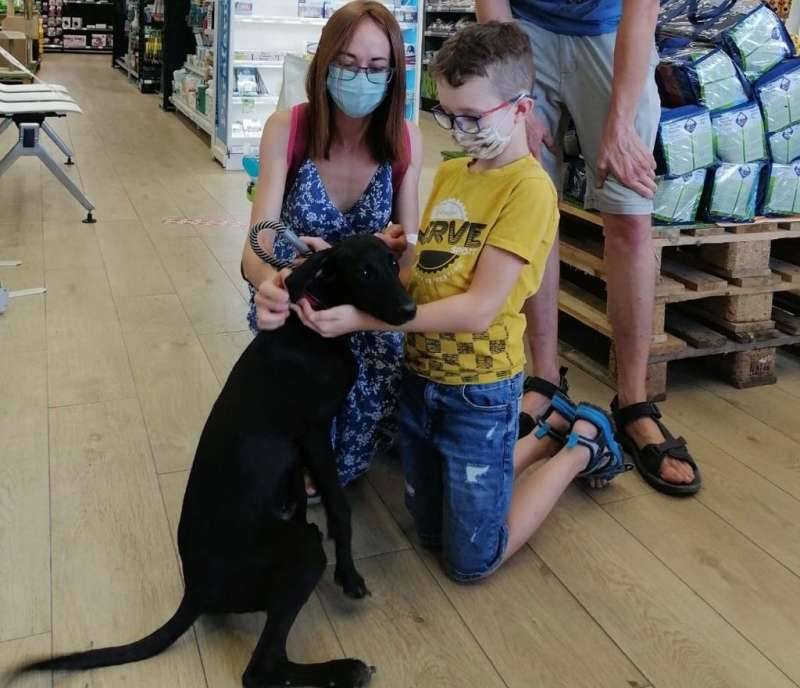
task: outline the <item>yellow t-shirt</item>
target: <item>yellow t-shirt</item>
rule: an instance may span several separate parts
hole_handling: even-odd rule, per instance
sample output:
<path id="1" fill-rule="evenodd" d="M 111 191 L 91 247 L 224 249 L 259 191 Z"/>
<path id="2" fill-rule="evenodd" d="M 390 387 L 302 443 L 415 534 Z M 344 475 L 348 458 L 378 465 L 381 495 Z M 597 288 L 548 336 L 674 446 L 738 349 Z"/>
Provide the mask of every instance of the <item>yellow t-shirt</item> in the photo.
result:
<path id="1" fill-rule="evenodd" d="M 498 169 L 477 172 L 470 168 L 470 158 L 460 158 L 444 163 L 438 171 L 422 221 L 416 248 L 417 261 L 410 287 L 411 296 L 421 305 L 463 293 L 469 290 L 483 246 L 490 245 L 517 255 L 527 263 L 504 305 L 487 331 L 479 333 L 408 333 L 406 340 L 406 364 L 412 371 L 433 381 L 445 384 L 467 384 L 495 382 L 517 374 L 523 370 L 525 317 L 521 312 L 525 300 L 539 288 L 556 232 L 559 218 L 556 191 L 548 175 L 531 155 Z"/>

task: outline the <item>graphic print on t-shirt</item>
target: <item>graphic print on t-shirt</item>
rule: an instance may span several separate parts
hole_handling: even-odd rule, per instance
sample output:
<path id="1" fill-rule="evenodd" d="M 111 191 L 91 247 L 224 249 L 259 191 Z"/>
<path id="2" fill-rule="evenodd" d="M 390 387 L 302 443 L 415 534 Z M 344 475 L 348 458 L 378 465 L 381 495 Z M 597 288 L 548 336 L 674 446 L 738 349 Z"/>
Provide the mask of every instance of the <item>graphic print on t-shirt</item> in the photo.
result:
<path id="1" fill-rule="evenodd" d="M 418 240 L 419 252 L 417 269 L 426 281 L 436 281 L 448 279 L 454 271 L 459 271 L 459 256 L 474 255 L 480 252 L 482 245 L 482 234 L 487 225 L 483 223 L 470 222 L 466 209 L 459 200 L 451 198 L 441 202 L 433 209 L 427 226 L 419 232 Z M 434 244 L 436 248 L 426 249 L 427 244 Z"/>

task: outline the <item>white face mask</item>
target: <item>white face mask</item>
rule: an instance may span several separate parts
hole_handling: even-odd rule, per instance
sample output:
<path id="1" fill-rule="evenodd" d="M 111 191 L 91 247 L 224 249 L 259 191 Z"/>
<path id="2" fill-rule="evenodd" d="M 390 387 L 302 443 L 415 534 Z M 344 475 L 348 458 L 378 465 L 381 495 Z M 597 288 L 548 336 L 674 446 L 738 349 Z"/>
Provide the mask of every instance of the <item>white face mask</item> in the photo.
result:
<path id="1" fill-rule="evenodd" d="M 466 133 L 455 127 L 451 130 L 451 134 L 456 143 L 463 148 L 468 155 L 476 159 L 491 160 L 501 155 L 511 142 L 514 123 L 504 134 L 496 125 L 482 126 L 478 133 Z M 514 105 L 509 107 L 509 112 L 504 116 L 507 120 L 509 115 L 514 113 Z"/>

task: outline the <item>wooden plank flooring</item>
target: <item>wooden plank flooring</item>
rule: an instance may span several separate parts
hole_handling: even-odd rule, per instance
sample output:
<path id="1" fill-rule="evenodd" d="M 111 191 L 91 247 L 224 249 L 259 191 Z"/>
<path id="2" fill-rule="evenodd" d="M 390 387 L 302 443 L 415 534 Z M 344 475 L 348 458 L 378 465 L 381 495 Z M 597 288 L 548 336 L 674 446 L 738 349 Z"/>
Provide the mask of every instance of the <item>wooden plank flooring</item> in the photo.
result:
<path id="1" fill-rule="evenodd" d="M 181 574 L 174 539 L 189 468 L 202 423 L 232 365 L 251 338 L 246 325 L 247 290 L 237 275 L 248 211 L 244 175 L 223 172 L 211 159 L 207 144 L 176 116 L 159 110 L 155 97 L 141 95 L 102 58 L 47 55 L 42 77 L 68 86 L 85 111 L 56 125 L 75 151 L 77 165 L 67 172 L 98 204 L 98 224 L 81 225 L 81 210 L 34 160 L 21 160 L 0 181 L 0 259 L 21 258 L 23 268 L 0 268 L 0 279 L 13 289 L 47 285 L 48 295 L 15 300 L 0 321 L 0 677 L 19 662 L 48 654 L 131 640 L 155 629 L 172 613 L 181 596 Z M 400 466 L 385 458 L 350 493 L 354 514 L 354 551 L 373 596 L 358 602 L 345 599 L 332 579 L 332 564 L 297 622 L 289 643 L 292 656 L 309 662 L 356 655 L 377 666 L 376 688 L 800 688 L 800 358 L 781 355 L 776 386 L 738 391 L 693 373 L 675 375 L 664 417 L 675 433 L 685 435 L 704 472 L 706 488 L 693 500 L 670 500 L 655 493 L 635 474 L 625 475 L 606 491 L 588 494 L 572 487 L 542 529 L 506 568 L 481 585 L 457 586 L 444 577 L 435 556 L 418 548 L 404 503 Z M 167 688 L 235 688 L 264 624 L 264 615 L 203 619 L 170 650 L 149 662 L 73 676 L 31 676 L 19 688 Z M 569 375 L 575 397 L 606 405 L 612 393 L 602 383 L 575 369 Z M 428 121 L 424 191 L 430 185 L 439 150 L 453 147 Z M 0 151 L 13 143 L 14 131 L 0 135 Z M 177 220 L 204 220 L 204 224 L 175 224 Z M 323 525 L 318 507 L 310 516 Z"/>

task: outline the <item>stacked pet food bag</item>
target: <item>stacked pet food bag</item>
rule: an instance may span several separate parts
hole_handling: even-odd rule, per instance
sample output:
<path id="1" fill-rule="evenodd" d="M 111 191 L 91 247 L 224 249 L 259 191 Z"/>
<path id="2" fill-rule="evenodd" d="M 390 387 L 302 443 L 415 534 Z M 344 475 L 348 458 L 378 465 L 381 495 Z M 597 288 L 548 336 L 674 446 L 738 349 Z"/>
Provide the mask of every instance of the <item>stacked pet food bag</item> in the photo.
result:
<path id="1" fill-rule="evenodd" d="M 775 12 L 760 0 L 665 0 L 662 4 L 657 35 L 661 60 L 656 73 L 663 107 L 656 149 L 659 174 L 654 216 L 658 224 L 687 224 L 700 220 L 741 223 L 753 221 L 757 215 L 778 216 L 800 216 L 800 61 L 785 27 Z"/>

